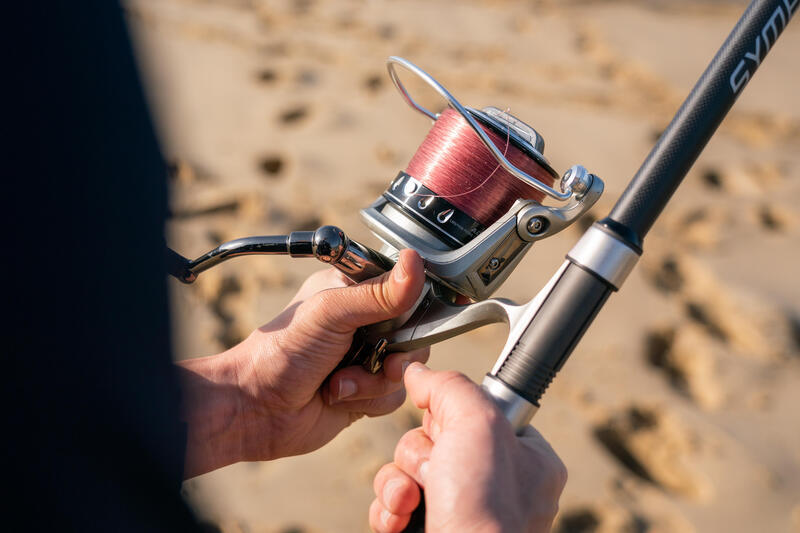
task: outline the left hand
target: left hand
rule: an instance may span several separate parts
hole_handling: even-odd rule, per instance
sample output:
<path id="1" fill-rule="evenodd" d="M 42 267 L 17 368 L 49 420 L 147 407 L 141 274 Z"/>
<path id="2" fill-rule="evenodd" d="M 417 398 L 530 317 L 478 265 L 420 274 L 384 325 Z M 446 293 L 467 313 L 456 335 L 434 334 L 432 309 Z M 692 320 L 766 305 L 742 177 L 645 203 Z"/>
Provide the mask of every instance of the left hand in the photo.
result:
<path id="1" fill-rule="evenodd" d="M 364 415 L 375 416 L 386 414 L 400 406 L 406 397 L 402 384 L 403 367 L 410 361 L 427 361 L 428 349 L 388 355 L 383 371 L 374 375 L 359 367 L 346 367 L 325 380 L 349 349 L 355 330 L 359 327 L 393 318 L 410 309 L 420 295 L 425 277 L 421 259 L 414 251 L 403 250 L 393 270 L 371 280 L 350 286 L 338 271 L 331 269 L 311 276 L 285 310 L 271 322 L 253 332 L 246 340 L 222 354 L 181 362 L 184 393 L 184 413 L 189 429 L 185 476 L 190 477 L 239 461 L 267 460 L 310 452 L 324 445 L 343 429 Z"/>
<path id="2" fill-rule="evenodd" d="M 425 508 L 425 531 L 440 533 L 507 532 L 548 533 L 558 510 L 558 501 L 567 479 L 566 468 L 547 441 L 530 425 L 518 437 L 507 419 L 481 387 L 457 372 L 435 372 L 420 364 L 412 364 L 405 373 L 405 382 L 410 398 L 418 408 L 425 409 L 422 427 L 408 431 L 396 446 L 394 460 L 379 470 L 374 479 L 376 498 L 370 507 L 369 520 L 374 532 L 397 533 L 404 530 L 421 497 L 419 486 L 424 488 Z"/>

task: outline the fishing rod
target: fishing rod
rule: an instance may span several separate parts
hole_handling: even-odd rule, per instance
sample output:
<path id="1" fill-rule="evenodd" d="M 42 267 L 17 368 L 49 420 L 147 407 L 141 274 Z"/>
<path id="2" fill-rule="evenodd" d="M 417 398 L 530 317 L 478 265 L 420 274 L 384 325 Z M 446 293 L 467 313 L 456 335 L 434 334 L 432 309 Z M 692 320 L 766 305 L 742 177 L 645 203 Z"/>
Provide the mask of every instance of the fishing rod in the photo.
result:
<path id="1" fill-rule="evenodd" d="M 390 269 L 401 248 L 413 248 L 423 257 L 427 278 L 421 296 L 411 310 L 399 318 L 358 329 L 351 348 L 338 367 L 359 364 L 375 374 L 388 353 L 425 347 L 489 323 L 504 322 L 510 326 L 506 345 L 482 385 L 517 431 L 523 430 L 538 410 L 542 396 L 612 292 L 618 291 L 642 254 L 642 241 L 694 162 L 798 8 L 799 0 L 752 0 L 607 217 L 593 224 L 573 247 L 554 276 L 530 302 L 522 305 L 492 296 L 536 241 L 552 236 L 572 224 L 595 203 L 603 191 L 603 180 L 577 164 L 559 176 L 544 156 L 544 140 L 535 129 L 514 116 L 495 107 L 476 109 L 464 106 L 435 79 L 408 60 L 391 56 L 386 64 L 393 83 L 409 106 L 435 122 L 410 162 L 373 204 L 361 211 L 362 220 L 384 245 L 377 251 L 347 237 L 341 229 L 326 225 L 314 232 L 294 232 L 288 235 L 244 238 L 226 243 L 192 261 L 168 249 L 169 273 L 186 283 L 193 283 L 201 272 L 233 257 L 262 254 L 313 257 L 335 267 L 357 283 Z M 434 113 L 415 102 L 401 81 L 396 68 L 400 66 L 430 85 L 449 105 L 442 113 Z M 424 530 L 424 500 L 405 531 Z M 474 303 L 458 305 L 464 295 Z M 558 204 L 541 204 L 546 197 Z"/>

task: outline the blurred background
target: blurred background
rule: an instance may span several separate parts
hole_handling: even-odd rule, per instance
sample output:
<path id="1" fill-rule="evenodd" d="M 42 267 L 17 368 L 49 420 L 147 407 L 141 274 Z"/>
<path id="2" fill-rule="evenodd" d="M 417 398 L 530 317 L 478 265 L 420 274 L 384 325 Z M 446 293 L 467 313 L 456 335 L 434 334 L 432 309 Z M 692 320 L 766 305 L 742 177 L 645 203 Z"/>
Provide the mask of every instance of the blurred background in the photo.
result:
<path id="1" fill-rule="evenodd" d="M 358 210 L 372 202 L 407 163 L 431 125 L 405 105 L 390 83 L 383 64 L 389 54 L 407 57 L 437 78 L 466 105 L 507 108 L 545 136 L 547 156 L 559 173 L 578 162 L 606 180 L 606 194 L 581 224 L 536 245 L 498 294 L 521 302 L 530 299 L 551 275 L 586 226 L 606 214 L 744 8 L 743 1 L 386 1 L 130 0 L 126 10 L 171 172 L 172 213 L 167 240 L 178 251 L 193 258 L 227 239 L 338 225 L 358 240 L 378 244 L 358 219 Z M 800 532 L 800 277 L 800 120 L 799 21 L 789 26 L 695 166 L 645 243 L 645 255 L 623 289 L 613 296 L 543 400 L 536 424 L 566 462 L 570 473 L 556 532 Z M 399 436 L 420 422 L 420 413 L 408 404 L 389 417 L 359 420 L 322 451 L 269 463 L 241 463 L 185 482 L 184 494 L 212 530 L 259 533 L 366 532 L 372 475 L 391 458 Z M 194 286 L 172 285 L 178 357 L 209 356 L 234 344 L 280 311 L 305 277 L 322 266 L 313 260 L 258 257 L 237 259 L 202 275 Z M 477 381 L 489 369 L 507 338 L 504 326 L 484 328 L 434 347 L 430 366 L 461 370 Z M 422 102 L 442 107 L 431 95 Z"/>

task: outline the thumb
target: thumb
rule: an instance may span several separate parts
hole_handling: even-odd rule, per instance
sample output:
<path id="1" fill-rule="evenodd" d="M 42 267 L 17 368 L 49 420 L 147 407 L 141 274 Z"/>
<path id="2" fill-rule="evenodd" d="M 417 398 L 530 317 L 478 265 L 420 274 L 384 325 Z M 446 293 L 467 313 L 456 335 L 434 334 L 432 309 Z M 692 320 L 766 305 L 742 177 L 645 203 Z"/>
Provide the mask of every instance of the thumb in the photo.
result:
<path id="1" fill-rule="evenodd" d="M 372 279 L 347 287 L 327 290 L 317 294 L 315 302 L 323 312 L 313 314 L 327 330 L 344 333 L 351 332 L 359 327 L 393 318 L 409 310 L 417 300 L 423 288 L 425 277 L 422 259 L 414 250 L 401 250 L 396 264 L 392 270 Z"/>

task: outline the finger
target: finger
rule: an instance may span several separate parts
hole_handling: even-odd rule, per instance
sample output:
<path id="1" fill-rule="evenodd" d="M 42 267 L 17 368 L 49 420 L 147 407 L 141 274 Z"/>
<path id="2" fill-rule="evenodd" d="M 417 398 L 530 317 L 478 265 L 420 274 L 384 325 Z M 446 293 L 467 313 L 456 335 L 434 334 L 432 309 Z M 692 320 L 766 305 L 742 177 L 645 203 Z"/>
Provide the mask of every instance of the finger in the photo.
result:
<path id="1" fill-rule="evenodd" d="M 411 363 L 404 374 L 404 382 L 410 398 L 418 408 L 429 410 L 434 421 L 444 430 L 449 425 L 467 424 L 471 426 L 478 422 L 487 427 L 486 421 L 491 424 L 502 416 L 480 387 L 458 372 L 434 372 L 421 363 Z"/>
<path id="2" fill-rule="evenodd" d="M 402 352 L 390 354 L 384 361 L 383 366 L 383 373 L 391 382 L 401 382 L 404 370 L 412 362 L 417 362 L 426 363 L 429 357 L 430 352 L 430 348 L 426 347 L 421 349 L 410 352 Z"/>
<path id="3" fill-rule="evenodd" d="M 397 316 L 410 309 L 417 300 L 424 285 L 425 276 L 422 261 L 418 254 L 412 250 L 401 250 L 397 264 L 392 270 L 377 277 L 349 287 L 327 290 L 317 294 L 308 302 L 314 302 L 309 308 L 309 318 L 316 321 L 323 327 L 329 331 L 341 333 L 350 333 L 358 327 L 386 320 Z"/>
<path id="4" fill-rule="evenodd" d="M 341 272 L 333 267 L 318 271 L 308 277 L 303 283 L 296 294 L 289 303 L 287 307 L 306 300 L 318 292 L 329 289 L 346 287 L 354 283 Z"/>
<path id="5" fill-rule="evenodd" d="M 550 453 L 555 454 L 555 452 L 547 441 L 536 428 L 531 425 L 528 425 L 523 428 L 522 432 L 518 434 L 520 441 L 527 446 L 550 454 Z"/>
<path id="6" fill-rule="evenodd" d="M 329 408 L 340 410 L 362 413 L 370 417 L 381 416 L 391 413 L 401 406 L 405 400 L 406 394 L 404 388 L 393 393 L 379 398 L 349 401 L 345 400 L 334 404 Z"/>
<path id="7" fill-rule="evenodd" d="M 338 371 L 332 375 L 327 385 L 328 389 L 328 402 L 332 405 L 346 399 L 350 401 L 354 400 L 378 398 L 396 392 L 402 388 L 402 383 L 390 381 L 383 373 L 373 374 L 359 366 L 350 366 Z"/>
<path id="8" fill-rule="evenodd" d="M 425 486 L 425 478 L 427 466 L 433 447 L 433 443 L 421 428 L 417 428 L 406 432 L 395 447 L 394 464 L 412 478 L 421 486 Z"/>
<path id="9" fill-rule="evenodd" d="M 394 514 L 401 515 L 411 514 L 419 503 L 420 499 L 419 487 L 415 480 L 392 463 L 384 465 L 374 477 L 373 488 L 377 498 L 383 507 Z"/>
<path id="10" fill-rule="evenodd" d="M 396 515 L 385 509 L 379 501 L 375 499 L 370 506 L 369 513 L 369 522 L 371 529 L 377 533 L 398 533 L 402 531 L 408 523 L 410 519 L 410 514 L 406 515 Z"/>
<path id="11" fill-rule="evenodd" d="M 554 484 L 554 489 L 560 493 L 566 484 L 568 477 L 568 472 L 566 466 L 546 439 L 533 426 L 527 425 L 519 435 L 520 442 L 527 448 L 531 450 L 536 461 L 540 463 L 540 469 L 543 478 L 548 479 Z M 549 475 L 544 474 L 549 471 Z"/>

